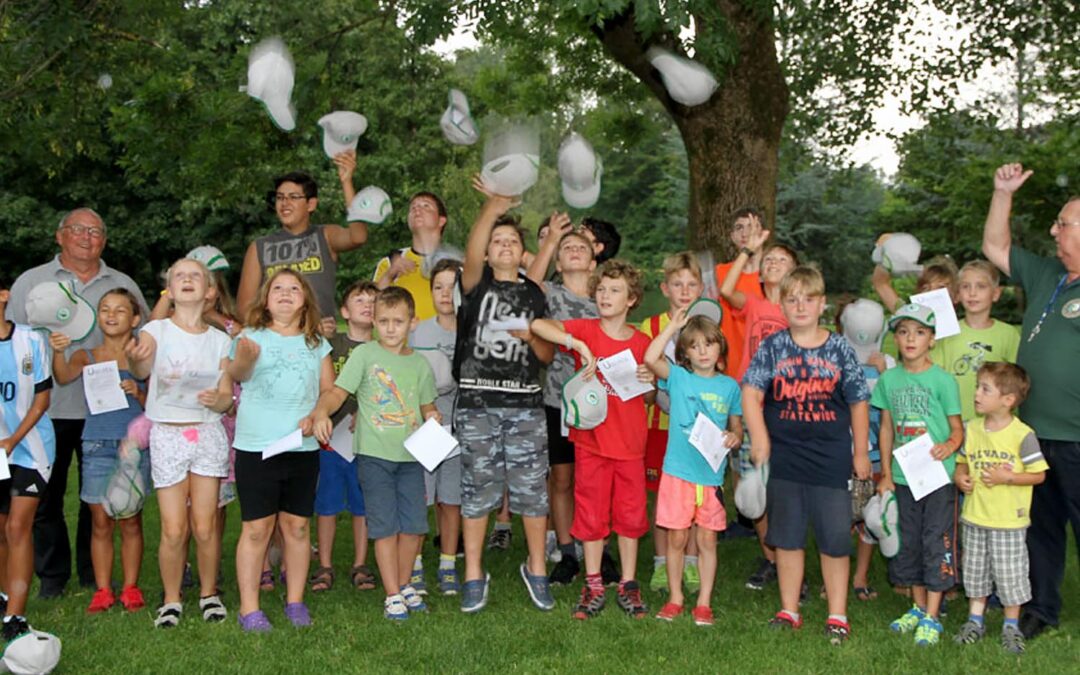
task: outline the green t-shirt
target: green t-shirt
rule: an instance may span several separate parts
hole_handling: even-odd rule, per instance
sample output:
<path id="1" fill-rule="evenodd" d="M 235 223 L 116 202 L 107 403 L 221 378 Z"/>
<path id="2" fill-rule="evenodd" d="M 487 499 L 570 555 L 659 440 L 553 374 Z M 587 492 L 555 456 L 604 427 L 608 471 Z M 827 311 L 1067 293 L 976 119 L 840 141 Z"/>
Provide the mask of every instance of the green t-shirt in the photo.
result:
<path id="1" fill-rule="evenodd" d="M 930 355 L 933 362 L 955 377 L 959 386 L 962 415 L 964 422 L 975 418 L 974 397 L 977 384 L 977 371 L 985 362 L 1015 362 L 1020 340 L 1019 330 L 1016 326 L 995 320 L 988 329 L 972 329 L 965 320 L 960 320 L 961 332 L 957 335 L 937 341 Z"/>
<path id="2" fill-rule="evenodd" d="M 400 355 L 389 352 L 375 341 L 354 347 L 334 384 L 355 396 L 358 407 L 353 445 L 354 453 L 397 462 L 415 461 L 404 447 L 404 440 L 424 422 L 419 406 L 433 403 L 437 396 L 432 370 L 427 360 L 415 351 L 408 355 Z"/>
<path id="3" fill-rule="evenodd" d="M 1032 383 L 1030 393 L 1021 407 L 1020 417 L 1033 428 L 1040 440 L 1080 441 L 1080 279 L 1062 285 L 1052 306 L 1048 307 L 1049 300 L 1067 272 L 1059 259 L 1041 257 L 1014 245 L 1010 249 L 1009 265 L 1011 278 L 1023 288 L 1027 301 L 1023 321 L 1017 363 L 1027 371 Z M 1046 316 L 1033 339 L 1029 339 L 1045 309 Z"/>
<path id="4" fill-rule="evenodd" d="M 920 373 L 910 373 L 900 365 L 883 372 L 871 396 L 871 405 L 882 410 L 888 410 L 892 416 L 894 435 L 894 449 L 911 441 L 925 433 L 929 433 L 935 444 L 945 442 L 950 434 L 949 416 L 961 414 L 958 385 L 955 379 L 935 364 Z M 895 484 L 908 485 L 894 454 L 892 462 L 892 476 Z M 951 479 L 955 468 L 955 452 L 943 462 Z"/>

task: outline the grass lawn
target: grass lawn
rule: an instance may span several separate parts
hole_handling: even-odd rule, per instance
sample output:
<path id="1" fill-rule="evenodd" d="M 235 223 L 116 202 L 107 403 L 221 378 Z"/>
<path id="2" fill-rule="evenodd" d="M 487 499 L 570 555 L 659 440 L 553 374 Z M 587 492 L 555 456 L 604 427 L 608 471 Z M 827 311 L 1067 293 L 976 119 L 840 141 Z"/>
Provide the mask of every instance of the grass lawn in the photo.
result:
<path id="1" fill-rule="evenodd" d="M 493 580 L 488 607 L 477 615 L 462 615 L 457 598 L 429 597 L 430 613 L 397 625 L 383 619 L 380 591 L 355 592 L 347 583 L 351 549 L 348 520 L 341 518 L 336 556 L 337 583 L 331 592 L 307 595 L 315 626 L 295 631 L 283 617 L 282 590 L 263 594 L 263 606 L 276 629 L 269 635 L 244 635 L 237 626 L 234 556 L 240 509 L 232 504 L 225 544 L 225 601 L 231 615 L 224 624 L 203 624 L 194 592 L 185 597 L 185 617 L 178 629 L 155 630 L 151 608 L 129 615 L 118 608 L 94 617 L 84 614 L 92 591 L 77 589 L 73 580 L 63 599 L 38 601 L 36 580 L 28 608 L 31 623 L 63 640 L 63 657 L 58 672 L 159 673 L 241 672 L 264 673 L 409 672 L 716 672 L 734 670 L 758 672 L 999 672 L 1015 669 L 1036 673 L 1080 672 L 1080 601 L 1075 542 L 1070 541 L 1062 627 L 1030 644 L 1024 657 L 1009 656 L 997 645 L 1001 612 L 988 615 L 988 640 L 965 649 L 952 644 L 951 636 L 966 617 L 966 602 L 955 601 L 945 622 L 946 640 L 935 649 L 916 649 L 910 638 L 892 635 L 887 623 L 907 609 L 907 600 L 889 591 L 882 558 L 875 561 L 871 580 L 881 592 L 879 599 L 865 603 L 852 599 L 848 613 L 855 632 L 849 643 L 837 649 L 829 645 L 821 632 L 827 609 L 816 593 L 820 580 L 816 555 L 807 564 L 812 596 L 803 609 L 806 623 L 800 633 L 772 633 L 765 624 L 779 605 L 775 585 L 759 593 L 743 587 L 758 552 L 752 539 L 719 543 L 720 570 L 712 604 L 718 620 L 712 629 L 697 628 L 686 615 L 670 625 L 652 618 L 636 621 L 627 618 L 614 602 L 614 590 L 608 590 L 608 606 L 598 618 L 582 623 L 569 618 L 580 586 L 556 588 L 556 610 L 545 614 L 532 607 L 516 569 L 524 557 L 524 538 L 516 521 L 512 550 L 485 556 Z M 156 556 L 158 534 L 156 502 L 152 498 L 146 514 L 147 547 L 141 582 L 149 603 L 155 606 L 160 595 Z M 651 568 L 651 538 L 644 539 L 638 567 L 646 585 Z M 437 555 L 430 545 L 424 551 L 432 586 Z M 74 533 L 75 504 L 73 491 L 68 498 L 69 527 Z M 659 609 L 663 597 L 646 592 L 651 611 Z"/>

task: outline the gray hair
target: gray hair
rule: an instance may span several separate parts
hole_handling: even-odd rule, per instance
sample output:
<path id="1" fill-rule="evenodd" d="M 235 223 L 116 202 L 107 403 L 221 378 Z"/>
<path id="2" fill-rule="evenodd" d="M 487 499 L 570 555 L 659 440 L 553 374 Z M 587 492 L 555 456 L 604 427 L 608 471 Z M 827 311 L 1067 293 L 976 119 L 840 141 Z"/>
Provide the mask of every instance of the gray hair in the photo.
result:
<path id="1" fill-rule="evenodd" d="M 95 211 L 91 208 L 87 207 L 78 207 L 63 214 L 58 223 L 57 227 L 57 231 L 63 228 L 71 217 L 78 213 L 87 213 L 95 217 L 101 224 L 103 232 L 107 231 L 103 218 Z"/>

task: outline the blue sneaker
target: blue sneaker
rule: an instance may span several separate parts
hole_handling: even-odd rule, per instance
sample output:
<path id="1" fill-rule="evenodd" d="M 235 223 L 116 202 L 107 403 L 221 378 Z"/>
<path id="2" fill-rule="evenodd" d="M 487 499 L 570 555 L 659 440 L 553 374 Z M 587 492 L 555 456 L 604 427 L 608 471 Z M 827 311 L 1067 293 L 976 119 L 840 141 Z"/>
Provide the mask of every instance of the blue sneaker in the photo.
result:
<path id="1" fill-rule="evenodd" d="M 553 609 L 555 605 L 555 601 L 552 595 L 548 578 L 545 574 L 539 575 L 534 575 L 530 574 L 527 567 L 527 563 L 523 562 L 520 566 L 519 570 L 534 605 L 541 610 L 546 611 Z"/>
<path id="2" fill-rule="evenodd" d="M 412 587 L 419 595 L 427 595 L 426 584 L 424 578 L 424 572 L 423 568 L 414 568 L 411 573 L 408 585 Z"/>
<path id="3" fill-rule="evenodd" d="M 460 586 L 457 573 L 455 568 L 440 568 L 438 572 L 438 584 L 439 590 L 443 595 L 450 596 L 457 595 L 460 590 Z"/>
<path id="4" fill-rule="evenodd" d="M 462 585 L 462 594 L 461 611 L 467 613 L 473 613 L 478 612 L 484 608 L 487 602 L 490 577 L 490 573 L 485 573 L 484 578 L 475 580 L 467 581 Z"/>
<path id="5" fill-rule="evenodd" d="M 409 617 L 409 613 L 403 597 L 399 594 L 386 597 L 384 604 L 384 617 L 391 620 L 398 621 L 406 621 Z"/>
<path id="6" fill-rule="evenodd" d="M 915 605 L 914 605 L 903 615 L 890 624 L 890 630 L 897 633 L 906 634 L 915 630 L 919 624 L 927 615 Z"/>
<path id="7" fill-rule="evenodd" d="M 919 622 L 915 631 L 914 641 L 917 646 L 927 647 L 937 645 L 940 641 L 943 631 L 942 624 L 936 619 L 930 616 L 925 616 Z"/>
<path id="8" fill-rule="evenodd" d="M 423 598 L 414 587 L 410 585 L 406 585 L 400 588 L 400 593 L 405 603 L 407 608 L 410 613 L 417 612 L 426 612 L 428 608 Z"/>

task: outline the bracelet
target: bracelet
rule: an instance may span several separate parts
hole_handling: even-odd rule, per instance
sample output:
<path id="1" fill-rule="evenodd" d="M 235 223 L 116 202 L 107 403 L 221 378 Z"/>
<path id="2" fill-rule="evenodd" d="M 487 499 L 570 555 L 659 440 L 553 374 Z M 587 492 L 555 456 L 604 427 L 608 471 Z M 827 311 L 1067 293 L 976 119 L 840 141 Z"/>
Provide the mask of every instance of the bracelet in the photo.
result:
<path id="1" fill-rule="evenodd" d="M 566 350 L 569 351 L 573 350 L 573 342 L 574 338 L 571 334 L 567 333 L 564 345 Z"/>
<path id="2" fill-rule="evenodd" d="M 755 252 L 751 249 L 748 247 L 742 247 L 739 252 L 746 254 L 748 258 L 752 258 L 753 257 Z"/>

